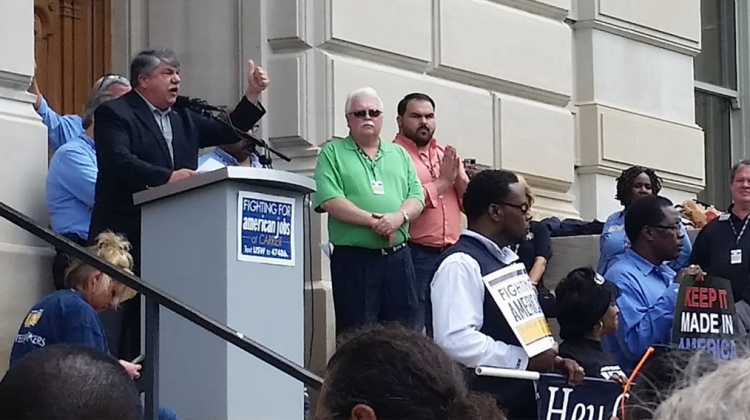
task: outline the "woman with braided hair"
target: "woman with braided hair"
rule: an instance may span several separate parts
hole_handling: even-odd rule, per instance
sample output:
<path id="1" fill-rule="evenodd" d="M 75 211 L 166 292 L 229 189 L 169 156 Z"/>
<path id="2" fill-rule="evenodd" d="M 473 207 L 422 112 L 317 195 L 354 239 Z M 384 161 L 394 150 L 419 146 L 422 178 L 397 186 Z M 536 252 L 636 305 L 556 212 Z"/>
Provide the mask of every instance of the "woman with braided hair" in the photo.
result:
<path id="1" fill-rule="evenodd" d="M 623 210 L 611 214 L 605 223 L 600 240 L 600 257 L 597 272 L 604 276 L 608 268 L 614 264 L 630 245 L 624 230 L 625 215 L 629 206 L 639 198 L 650 195 L 658 195 L 662 188 L 662 180 L 653 169 L 640 166 L 633 166 L 621 172 L 623 173 L 617 178 L 617 190 L 615 198 L 622 204 Z M 679 257 L 668 264 L 676 272 L 687 265 L 692 249 L 692 245 L 687 235 L 684 225 L 680 224 L 684 238 L 682 247 Z"/>

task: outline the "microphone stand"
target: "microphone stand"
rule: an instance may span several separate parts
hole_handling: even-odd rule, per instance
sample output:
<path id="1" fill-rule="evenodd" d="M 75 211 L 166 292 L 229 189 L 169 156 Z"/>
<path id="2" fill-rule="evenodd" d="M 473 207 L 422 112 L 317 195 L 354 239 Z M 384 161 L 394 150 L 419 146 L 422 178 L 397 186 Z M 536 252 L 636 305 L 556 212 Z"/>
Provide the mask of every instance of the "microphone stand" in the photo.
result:
<path id="1" fill-rule="evenodd" d="M 221 110 L 221 114 L 227 119 L 225 120 L 218 117 L 208 110 L 203 108 L 198 109 L 192 108 L 188 108 L 204 116 L 220 122 L 225 125 L 229 126 L 240 139 L 248 141 L 257 148 L 258 147 L 265 149 L 265 154 L 259 157 L 261 164 L 265 167 L 272 168 L 272 162 L 271 153 L 275 154 L 278 157 L 287 162 L 291 162 L 291 158 L 276 150 L 269 146 L 267 142 L 240 130 L 234 126 L 229 115 L 225 110 Z"/>

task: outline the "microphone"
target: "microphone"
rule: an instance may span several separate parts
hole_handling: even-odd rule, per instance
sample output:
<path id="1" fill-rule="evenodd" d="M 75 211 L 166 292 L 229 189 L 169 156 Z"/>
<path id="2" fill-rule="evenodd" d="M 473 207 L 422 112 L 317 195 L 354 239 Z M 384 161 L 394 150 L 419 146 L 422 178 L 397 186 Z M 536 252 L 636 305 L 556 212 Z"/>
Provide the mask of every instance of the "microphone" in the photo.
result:
<path id="1" fill-rule="evenodd" d="M 222 111 L 222 109 L 210 104 L 206 101 L 202 99 L 178 95 L 172 107 L 179 108 L 185 108 L 200 112 L 201 111 Z"/>

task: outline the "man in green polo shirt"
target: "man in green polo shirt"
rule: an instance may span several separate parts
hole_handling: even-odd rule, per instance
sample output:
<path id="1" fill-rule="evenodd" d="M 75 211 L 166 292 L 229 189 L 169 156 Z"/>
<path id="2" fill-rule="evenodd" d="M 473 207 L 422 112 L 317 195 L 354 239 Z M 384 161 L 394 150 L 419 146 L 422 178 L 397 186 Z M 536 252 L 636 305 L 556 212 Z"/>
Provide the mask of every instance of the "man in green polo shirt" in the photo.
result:
<path id="1" fill-rule="evenodd" d="M 331 141 L 325 145 L 318 158 L 315 173 L 317 188 L 315 199 L 316 211 L 329 213 L 328 224 L 329 240 L 334 246 L 331 256 L 331 273 L 336 320 L 337 334 L 363 323 L 380 322 L 399 322 L 409 327 L 418 328 L 418 308 L 416 279 L 409 249 L 407 245 L 409 221 L 421 214 L 424 203 L 422 188 L 410 157 L 402 147 L 379 139 L 383 121 L 382 102 L 372 88 L 362 88 L 350 93 L 347 99 L 345 109 L 350 135 L 344 139 Z"/>

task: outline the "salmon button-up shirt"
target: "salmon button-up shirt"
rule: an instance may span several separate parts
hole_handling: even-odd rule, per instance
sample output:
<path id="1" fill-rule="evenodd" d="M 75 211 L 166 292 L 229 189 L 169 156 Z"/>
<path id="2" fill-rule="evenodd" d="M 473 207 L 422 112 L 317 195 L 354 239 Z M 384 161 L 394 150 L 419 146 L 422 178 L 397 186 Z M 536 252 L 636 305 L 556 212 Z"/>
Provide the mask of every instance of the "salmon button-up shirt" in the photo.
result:
<path id="1" fill-rule="evenodd" d="M 410 222 L 409 233 L 411 242 L 424 246 L 439 248 L 450 246 L 457 242 L 460 232 L 462 198 L 465 191 L 465 183 L 457 182 L 439 195 L 435 183 L 440 174 L 440 169 L 444 154 L 444 148 L 438 144 L 434 138 L 429 143 L 428 151 L 420 152 L 414 142 L 399 133 L 393 142 L 404 147 L 411 157 L 415 167 L 417 175 L 422 185 L 425 199 L 425 206 L 422 214 Z"/>

